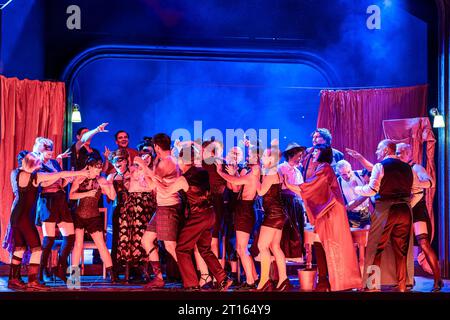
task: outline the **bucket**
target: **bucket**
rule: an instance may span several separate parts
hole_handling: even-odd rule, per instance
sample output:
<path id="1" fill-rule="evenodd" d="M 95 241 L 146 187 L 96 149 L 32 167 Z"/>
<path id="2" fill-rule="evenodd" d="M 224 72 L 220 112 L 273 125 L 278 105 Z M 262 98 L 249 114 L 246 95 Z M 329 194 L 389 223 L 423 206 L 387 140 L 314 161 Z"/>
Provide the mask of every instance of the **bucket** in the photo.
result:
<path id="1" fill-rule="evenodd" d="M 313 269 L 298 269 L 298 277 L 301 291 L 310 291 L 314 290 L 315 287 L 317 282 L 317 270 Z"/>

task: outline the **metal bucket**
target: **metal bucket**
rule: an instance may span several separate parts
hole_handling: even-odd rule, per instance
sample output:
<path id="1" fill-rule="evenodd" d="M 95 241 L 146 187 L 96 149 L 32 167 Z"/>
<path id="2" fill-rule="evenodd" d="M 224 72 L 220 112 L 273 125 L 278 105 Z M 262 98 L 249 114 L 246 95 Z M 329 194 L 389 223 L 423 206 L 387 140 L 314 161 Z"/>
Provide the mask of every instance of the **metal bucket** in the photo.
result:
<path id="1" fill-rule="evenodd" d="M 298 269 L 298 277 L 301 291 L 310 291 L 314 290 L 315 287 L 317 282 L 317 270 L 313 269 Z"/>

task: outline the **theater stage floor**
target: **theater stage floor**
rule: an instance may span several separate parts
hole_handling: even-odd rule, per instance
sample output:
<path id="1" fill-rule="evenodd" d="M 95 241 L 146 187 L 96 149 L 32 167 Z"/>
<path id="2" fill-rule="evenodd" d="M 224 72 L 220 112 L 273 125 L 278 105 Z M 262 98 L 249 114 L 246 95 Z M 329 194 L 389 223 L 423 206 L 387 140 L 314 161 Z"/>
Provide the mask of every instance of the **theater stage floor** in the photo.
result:
<path id="1" fill-rule="evenodd" d="M 111 284 L 99 276 L 81 276 L 81 289 L 69 289 L 60 281 L 48 284 L 51 289 L 47 292 L 12 291 L 7 288 L 7 277 L 0 277 L 0 301 L 9 300 L 61 300 L 70 299 L 85 300 L 165 300 L 217 300 L 221 299 L 266 300 L 291 300 L 301 299 L 314 300 L 318 299 L 323 300 L 346 299 L 355 300 L 381 300 L 394 298 L 399 299 L 433 299 L 450 299 L 450 281 L 446 280 L 444 289 L 439 293 L 430 293 L 434 280 L 423 277 L 416 277 L 416 285 L 412 291 L 404 294 L 390 291 L 372 293 L 350 292 L 337 292 L 327 293 L 305 292 L 299 291 L 298 279 L 292 279 L 293 289 L 288 292 L 251 292 L 233 291 L 233 286 L 227 293 L 208 290 L 197 292 L 186 292 L 182 289 L 180 284 L 168 284 L 165 289 L 151 290 L 145 289 L 142 285 L 134 284 Z"/>

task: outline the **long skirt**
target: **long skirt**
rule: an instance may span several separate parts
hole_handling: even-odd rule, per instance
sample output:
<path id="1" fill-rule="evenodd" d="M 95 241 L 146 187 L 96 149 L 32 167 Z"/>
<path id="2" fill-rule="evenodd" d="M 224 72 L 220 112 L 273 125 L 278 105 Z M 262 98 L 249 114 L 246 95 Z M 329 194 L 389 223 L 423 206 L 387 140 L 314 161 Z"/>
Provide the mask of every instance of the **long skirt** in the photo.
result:
<path id="1" fill-rule="evenodd" d="M 154 192 L 146 192 L 144 193 L 134 192 L 129 194 L 119 215 L 119 234 L 117 256 L 117 263 L 120 265 L 128 264 L 134 266 L 139 265 L 143 260 L 146 253 L 142 246 L 141 241 L 143 235 L 146 230 L 148 223 L 156 210 L 156 196 Z"/>
<path id="2" fill-rule="evenodd" d="M 288 217 L 284 226 L 280 245 L 287 259 L 288 258 L 299 258 L 303 256 L 304 252 L 303 244 L 304 230 L 304 216 L 303 207 L 300 198 L 295 195 L 284 192 L 281 194 L 285 211 Z"/>

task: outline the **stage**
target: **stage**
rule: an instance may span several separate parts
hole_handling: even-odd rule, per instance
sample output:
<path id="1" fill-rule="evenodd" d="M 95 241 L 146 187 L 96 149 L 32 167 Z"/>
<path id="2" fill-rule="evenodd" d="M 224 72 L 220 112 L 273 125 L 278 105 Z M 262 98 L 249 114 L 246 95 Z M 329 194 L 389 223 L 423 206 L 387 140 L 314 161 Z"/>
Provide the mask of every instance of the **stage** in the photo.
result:
<path id="1" fill-rule="evenodd" d="M 111 284 L 99 276 L 82 276 L 80 289 L 69 289 L 60 281 L 48 283 L 49 291 L 43 292 L 13 291 L 7 288 L 8 277 L 0 277 L 0 301 L 11 300 L 115 300 L 193 300 L 295 300 L 392 300 L 428 299 L 435 300 L 450 299 L 450 281 L 446 280 L 444 289 L 439 293 L 430 293 L 433 283 L 433 279 L 422 277 L 415 277 L 416 285 L 412 291 L 405 293 L 400 293 L 384 288 L 382 292 L 359 292 L 355 291 L 322 293 L 300 291 L 298 279 L 291 277 L 292 290 L 288 292 L 262 292 L 234 291 L 234 286 L 227 292 L 219 292 L 212 290 L 205 290 L 197 292 L 185 292 L 179 283 L 168 283 L 164 289 L 147 289 L 139 284 Z"/>

